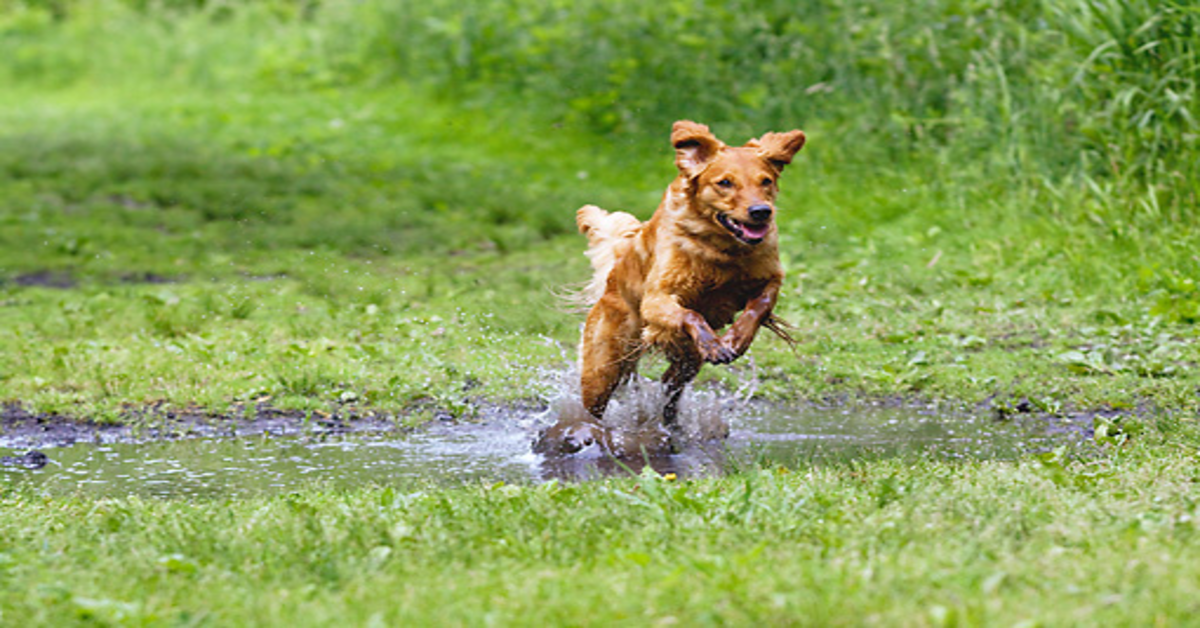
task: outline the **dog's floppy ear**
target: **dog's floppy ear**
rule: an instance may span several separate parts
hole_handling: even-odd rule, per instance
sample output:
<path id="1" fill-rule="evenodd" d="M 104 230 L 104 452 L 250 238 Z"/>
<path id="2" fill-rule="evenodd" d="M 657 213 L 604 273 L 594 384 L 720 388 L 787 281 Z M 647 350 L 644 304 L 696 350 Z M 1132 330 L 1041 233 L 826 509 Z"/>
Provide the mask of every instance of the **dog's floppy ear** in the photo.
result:
<path id="1" fill-rule="evenodd" d="M 773 132 L 767 133 L 757 140 L 752 140 L 746 145 L 756 147 L 760 155 L 767 159 L 777 171 L 782 171 L 785 166 L 791 163 L 793 156 L 802 148 L 806 141 L 806 135 L 801 130 L 794 130 L 783 133 L 777 133 Z"/>
<path id="2" fill-rule="evenodd" d="M 671 135 L 671 142 L 676 151 L 676 166 L 685 176 L 690 177 L 699 173 L 724 145 L 721 141 L 716 138 L 705 125 L 686 120 L 674 122 Z"/>

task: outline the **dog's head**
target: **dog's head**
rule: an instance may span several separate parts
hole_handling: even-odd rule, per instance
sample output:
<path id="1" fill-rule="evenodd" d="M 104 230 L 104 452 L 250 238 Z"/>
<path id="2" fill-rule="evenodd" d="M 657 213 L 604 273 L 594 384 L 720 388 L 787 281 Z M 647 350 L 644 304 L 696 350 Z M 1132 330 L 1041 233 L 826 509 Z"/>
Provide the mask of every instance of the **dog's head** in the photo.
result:
<path id="1" fill-rule="evenodd" d="M 774 222 L 775 200 L 778 193 L 778 177 L 805 143 L 806 137 L 802 131 L 796 130 L 783 133 L 768 133 L 739 147 L 729 147 L 715 137 L 707 126 L 689 121 L 677 121 L 672 128 L 671 142 L 676 151 L 676 163 L 694 207 L 707 219 L 726 231 L 733 239 L 747 246 L 757 245 L 767 237 Z"/>

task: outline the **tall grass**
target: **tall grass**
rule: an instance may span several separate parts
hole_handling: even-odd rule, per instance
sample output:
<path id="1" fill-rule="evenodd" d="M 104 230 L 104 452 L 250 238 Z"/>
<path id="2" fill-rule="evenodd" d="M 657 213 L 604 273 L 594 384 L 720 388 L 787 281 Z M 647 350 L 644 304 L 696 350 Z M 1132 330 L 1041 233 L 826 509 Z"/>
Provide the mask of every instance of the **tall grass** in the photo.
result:
<path id="1" fill-rule="evenodd" d="M 16 84 L 108 83 L 149 79 L 212 87 L 232 84 L 291 89 L 403 80 L 433 88 L 449 99 L 485 107 L 532 105 L 548 116 L 603 132 L 658 134 L 674 119 L 692 116 L 736 133 L 805 125 L 839 141 L 825 144 L 829 159 L 903 163 L 915 154 L 940 154 L 948 160 L 1056 180 L 1070 176 L 1120 184 L 1125 194 L 1178 218 L 1195 215 L 1197 167 L 1198 9 L 1189 2 L 1136 0 L 923 0 L 907 3 L 836 0 L 802 3 L 768 0 L 636 2 L 632 0 L 432 0 L 420 2 L 326 0 L 310 2 L 47 0 L 5 3 L 0 12 L 0 76 Z"/>
<path id="2" fill-rule="evenodd" d="M 1170 207 L 1172 222 L 1180 221 L 1179 208 L 1197 206 L 1197 179 L 1200 175 L 1200 6 L 1190 2 L 1131 0 L 1098 0 L 1054 7 L 1054 15 L 1073 51 L 1087 57 L 1077 66 L 1064 94 L 1078 98 L 1079 107 L 1070 111 L 1086 141 L 1083 158 L 1088 176 L 1108 178 L 1123 184 L 1150 185 L 1150 193 L 1142 207 L 1159 219 L 1163 205 Z"/>
<path id="3" fill-rule="evenodd" d="M 455 98 L 533 98 L 565 117 L 605 130 L 656 131 L 680 117 L 697 117 L 751 130 L 804 124 L 836 137 L 844 148 L 835 158 L 903 161 L 915 153 L 943 152 L 961 168 L 972 161 L 999 171 L 1055 178 L 1071 175 L 1122 185 L 1125 194 L 1169 209 L 1176 219 L 1196 213 L 1198 87 L 1200 9 L 1189 3 L 1140 0 L 963 2 L 940 0 L 900 3 L 835 0 L 806 3 L 760 1 L 643 3 L 588 0 L 580 2 L 430 2 L 398 5 L 383 12 L 393 29 L 377 34 L 377 49 L 405 79 L 427 81 Z"/>
<path id="4" fill-rule="evenodd" d="M 906 3 L 835 0 L 801 3 L 768 0 L 636 2 L 632 0 L 430 0 L 423 2 L 320 0 L 308 2 L 213 0 L 13 0 L 0 5 L 0 79 L 14 86 L 60 86 L 304 90 L 400 83 L 431 90 L 459 106 L 535 112 L 540 123 L 559 122 L 619 139 L 659 138 L 672 120 L 685 117 L 709 121 L 723 134 L 739 138 L 771 128 L 803 127 L 818 140 L 808 158 L 855 181 L 872 174 L 919 169 L 939 180 L 982 190 L 973 205 L 1018 192 L 1031 209 L 1045 204 L 1066 223 L 1092 220 L 1108 231 L 1188 228 L 1197 215 L 1200 170 L 1197 30 L 1200 12 L 1185 0 L 922 0 Z"/>
<path id="5" fill-rule="evenodd" d="M 581 2 L 436 2 L 398 5 L 383 13 L 393 28 L 376 39 L 379 56 L 394 60 L 393 70 L 406 79 L 428 82 L 452 97 L 464 99 L 533 98 L 562 117 L 608 131 L 659 132 L 677 118 L 691 117 L 715 122 L 736 132 L 801 125 L 847 141 L 839 158 L 905 160 L 915 148 L 955 146 L 970 155 L 995 146 L 997 137 L 1007 137 L 1017 116 L 1012 94 L 1032 83 L 1033 63 L 1050 52 L 1054 36 L 1036 23 L 1036 3 L 923 1 L 888 5 L 854 0 L 802 3 L 761 1 L 703 2 L 680 0 L 650 3 L 585 0 Z"/>

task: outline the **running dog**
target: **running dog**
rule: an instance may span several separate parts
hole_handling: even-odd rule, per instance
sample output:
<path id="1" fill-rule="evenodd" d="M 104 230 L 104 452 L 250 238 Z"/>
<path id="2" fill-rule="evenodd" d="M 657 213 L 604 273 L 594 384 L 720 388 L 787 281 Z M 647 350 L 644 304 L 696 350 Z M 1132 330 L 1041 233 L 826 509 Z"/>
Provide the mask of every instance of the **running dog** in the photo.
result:
<path id="1" fill-rule="evenodd" d="M 609 212 L 590 204 L 577 210 L 577 228 L 588 238 L 593 277 L 580 296 L 590 307 L 580 345 L 581 396 L 590 418 L 581 422 L 561 422 L 543 434 L 534 450 L 570 453 L 595 442 L 611 449 L 611 439 L 600 423 L 615 389 L 635 372 L 638 359 L 649 349 L 661 351 L 670 363 L 662 378 L 667 396 L 662 418 L 667 429 L 675 427 L 681 393 L 705 363 L 728 364 L 745 354 L 762 325 L 789 339 L 772 314 L 784 276 L 778 253 L 775 202 L 780 174 L 807 141 L 804 132 L 768 133 L 739 147 L 725 146 L 706 126 L 688 120 L 674 123 L 670 137 L 678 173 L 653 216 L 644 223 L 626 212 Z"/>

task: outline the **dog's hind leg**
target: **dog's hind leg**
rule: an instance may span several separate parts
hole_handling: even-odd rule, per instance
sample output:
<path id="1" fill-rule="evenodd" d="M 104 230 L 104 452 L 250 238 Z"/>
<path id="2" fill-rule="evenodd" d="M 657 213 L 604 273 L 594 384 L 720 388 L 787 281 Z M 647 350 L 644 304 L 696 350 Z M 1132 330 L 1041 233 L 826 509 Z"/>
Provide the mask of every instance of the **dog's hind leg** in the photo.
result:
<path id="1" fill-rule="evenodd" d="M 635 315 L 621 298 L 613 293 L 604 296 L 590 311 L 584 330 L 580 351 L 581 391 L 582 401 L 588 412 L 597 419 L 601 419 L 612 395 L 618 386 L 634 369 L 641 352 L 639 337 L 640 324 Z"/>
<path id="2" fill-rule="evenodd" d="M 667 399 L 663 409 L 663 425 L 668 428 L 674 428 L 677 423 L 680 400 L 685 387 L 695 378 L 699 371 L 702 363 L 698 356 L 693 358 L 672 359 L 668 368 L 663 375 L 661 381 L 665 385 Z"/>

